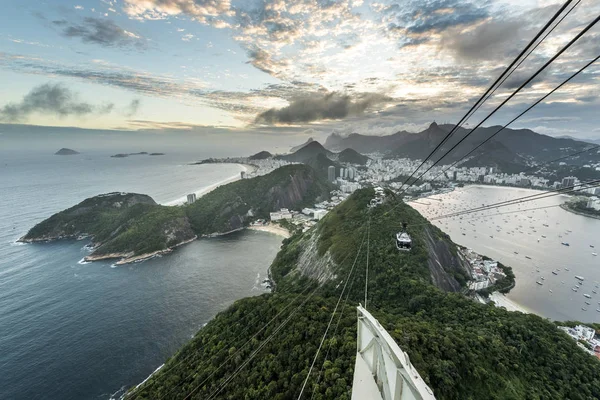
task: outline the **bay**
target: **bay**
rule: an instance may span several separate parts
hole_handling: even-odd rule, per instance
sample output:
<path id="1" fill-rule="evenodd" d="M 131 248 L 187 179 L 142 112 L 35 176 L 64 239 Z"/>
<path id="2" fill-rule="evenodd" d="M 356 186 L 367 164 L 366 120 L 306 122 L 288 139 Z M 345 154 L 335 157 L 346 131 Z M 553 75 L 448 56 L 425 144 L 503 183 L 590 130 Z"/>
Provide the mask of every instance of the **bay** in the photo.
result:
<path id="1" fill-rule="evenodd" d="M 600 289 L 596 287 L 600 281 L 600 258 L 591 254 L 600 250 L 600 220 L 574 214 L 558 207 L 569 198 L 566 194 L 520 204 L 457 217 L 433 220 L 434 224 L 450 235 L 453 241 L 499 261 L 513 268 L 516 278 L 516 285 L 506 297 L 532 312 L 552 320 L 577 320 L 587 322 L 600 322 L 600 293 Z M 430 218 L 538 193 L 534 190 L 518 188 L 473 185 L 459 188 L 452 192 L 421 199 L 410 204 L 426 217 Z M 576 275 L 582 276 L 585 280 L 577 292 L 572 290 L 578 282 Z M 591 299 L 584 298 L 583 293 L 591 295 Z M 538 286 L 537 281 L 544 283 Z"/>
<path id="2" fill-rule="evenodd" d="M 79 263 L 86 253 L 84 240 L 39 244 L 19 244 L 14 242 L 37 222 L 90 196 L 116 191 L 145 193 L 164 204 L 218 182 L 226 181 L 239 174 L 243 167 L 238 165 L 187 165 L 192 161 L 202 158 L 203 154 L 179 152 L 160 156 L 132 156 L 125 158 L 109 158 L 116 150 L 90 151 L 74 156 L 55 156 L 47 152 L 0 152 L 0 399 L 105 399 L 117 397 L 128 387 L 142 381 L 193 336 L 203 325 L 237 299 L 267 292 L 261 283 L 266 276 L 268 267 L 280 247 L 281 238 L 263 232 L 245 231 L 221 237 L 199 240 L 183 246 L 171 254 L 136 264 L 114 267 L 111 262 Z"/>

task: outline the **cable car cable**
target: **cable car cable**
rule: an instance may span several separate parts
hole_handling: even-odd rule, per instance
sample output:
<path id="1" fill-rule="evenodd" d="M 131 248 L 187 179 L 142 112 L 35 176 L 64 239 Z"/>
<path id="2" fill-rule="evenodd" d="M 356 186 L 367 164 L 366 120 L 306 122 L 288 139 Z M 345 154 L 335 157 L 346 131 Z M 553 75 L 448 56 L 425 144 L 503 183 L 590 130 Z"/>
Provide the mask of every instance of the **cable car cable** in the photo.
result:
<path id="1" fill-rule="evenodd" d="M 470 109 L 451 130 L 443 139 L 429 154 L 402 184 L 401 189 L 414 175 L 431 157 L 458 129 L 471 115 L 481 103 L 482 104 L 487 95 L 497 89 L 495 87 L 501 80 L 505 76 L 518 61 L 539 38 L 543 33 L 559 16 L 572 1 L 573 0 L 568 0 L 563 5 L 554 15 L 535 36 L 521 52 L 511 63 L 505 70 Z"/>
<path id="2" fill-rule="evenodd" d="M 570 41 L 550 59 L 529 78 L 524 82 L 511 94 L 490 113 L 453 146 L 424 172 L 419 177 L 414 180 L 417 181 L 449 154 L 461 144 L 478 128 L 501 108 L 517 94 L 527 85 L 540 74 L 553 62 L 576 42 L 595 25 L 600 21 L 600 15 L 599 15 L 593 20 Z M 399 194 L 403 194 L 406 190 L 404 190 Z"/>

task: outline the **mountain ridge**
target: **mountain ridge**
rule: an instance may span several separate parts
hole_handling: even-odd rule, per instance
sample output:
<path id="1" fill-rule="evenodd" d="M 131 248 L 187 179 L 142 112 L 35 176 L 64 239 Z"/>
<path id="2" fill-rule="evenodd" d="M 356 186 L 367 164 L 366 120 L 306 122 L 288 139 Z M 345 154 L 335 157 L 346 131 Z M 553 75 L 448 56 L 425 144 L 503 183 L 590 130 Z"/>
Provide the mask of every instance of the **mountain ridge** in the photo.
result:
<path id="1" fill-rule="evenodd" d="M 355 133 L 345 137 L 332 133 L 325 142 L 326 148 L 333 149 L 348 147 L 362 153 L 379 152 L 390 158 L 396 157 L 418 159 L 424 159 L 452 129 L 455 125 L 447 124 L 438 125 L 434 122 L 426 129 L 417 133 L 410 133 L 402 131 L 390 135 L 382 136 L 361 135 Z M 503 156 L 495 155 L 497 164 L 511 165 L 523 163 L 523 167 L 533 162 L 543 162 L 589 148 L 589 143 L 568 138 L 558 138 L 537 133 L 529 129 L 516 129 L 506 128 L 488 142 L 493 150 L 504 146 L 511 154 L 505 151 Z M 462 143 L 450 154 L 442 159 L 441 164 L 448 164 L 461 158 L 477 145 L 498 131 L 502 126 L 491 126 L 479 128 Z M 470 129 L 460 127 L 456 132 L 433 156 L 432 160 L 436 161 L 446 152 L 469 133 Z M 594 154 L 583 154 L 580 159 L 584 161 L 595 160 Z M 484 151 L 482 147 L 475 155 Z"/>

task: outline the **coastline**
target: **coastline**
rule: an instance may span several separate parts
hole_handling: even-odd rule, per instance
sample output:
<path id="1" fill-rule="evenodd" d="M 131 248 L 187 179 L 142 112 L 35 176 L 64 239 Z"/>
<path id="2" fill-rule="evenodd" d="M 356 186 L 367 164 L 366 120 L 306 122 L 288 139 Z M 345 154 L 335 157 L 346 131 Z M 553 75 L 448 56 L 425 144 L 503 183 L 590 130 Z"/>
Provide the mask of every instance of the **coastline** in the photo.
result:
<path id="1" fill-rule="evenodd" d="M 288 238 L 291 236 L 290 232 L 286 229 L 278 225 L 271 224 L 269 225 L 249 226 L 247 229 L 251 230 L 271 233 L 280 236 L 284 238 Z"/>
<path id="2" fill-rule="evenodd" d="M 494 292 L 489 295 L 490 300 L 494 302 L 496 307 L 504 307 L 506 310 L 514 312 L 521 312 L 527 314 L 535 314 L 521 305 L 510 299 L 503 294 L 498 292 Z"/>
<path id="3" fill-rule="evenodd" d="M 574 214 L 586 217 L 600 220 L 600 218 L 599 216 L 587 214 L 582 212 L 571 209 L 568 205 L 568 203 L 564 203 L 559 206 L 564 210 L 570 212 Z"/>
<path id="4" fill-rule="evenodd" d="M 241 166 L 243 170 L 238 173 L 213 184 L 198 189 L 191 192 L 196 194 L 197 198 L 201 197 L 212 191 L 220 186 L 234 182 L 241 179 L 241 172 L 246 172 L 246 174 L 252 173 L 257 168 L 253 166 L 248 164 L 235 164 Z M 183 205 L 187 200 L 187 195 L 176 199 L 162 204 L 168 206 L 172 206 Z"/>
<path id="5" fill-rule="evenodd" d="M 135 256 L 131 253 L 113 253 L 94 256 L 95 255 L 90 255 L 83 258 L 83 262 L 91 262 L 112 259 L 116 259 L 118 258 L 121 259 L 114 264 L 118 266 L 122 265 L 141 262 L 155 257 L 160 256 L 171 253 L 176 248 L 194 241 L 199 237 L 195 236 L 192 238 L 176 244 L 166 249 L 160 250 L 155 251 L 150 253 L 146 253 Z"/>

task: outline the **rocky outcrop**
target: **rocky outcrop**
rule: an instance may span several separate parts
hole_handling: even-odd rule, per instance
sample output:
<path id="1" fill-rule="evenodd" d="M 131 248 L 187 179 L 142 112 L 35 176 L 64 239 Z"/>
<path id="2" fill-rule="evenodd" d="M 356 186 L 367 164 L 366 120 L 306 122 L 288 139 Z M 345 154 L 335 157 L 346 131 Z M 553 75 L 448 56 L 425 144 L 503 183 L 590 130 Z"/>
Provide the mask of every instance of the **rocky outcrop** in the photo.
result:
<path id="1" fill-rule="evenodd" d="M 81 154 L 77 151 L 72 149 L 66 148 L 61 148 L 55 153 L 53 154 L 58 155 L 72 155 Z"/>
<path id="2" fill-rule="evenodd" d="M 432 283 L 439 288 L 445 291 L 456 292 L 461 290 L 461 285 L 455 277 L 455 274 L 460 274 L 469 270 L 462 259 L 458 257 L 457 253 L 451 250 L 449 244 L 450 240 L 440 240 L 431 227 L 424 227 L 425 243 L 427 247 L 428 255 L 428 265 L 431 275 Z"/>

